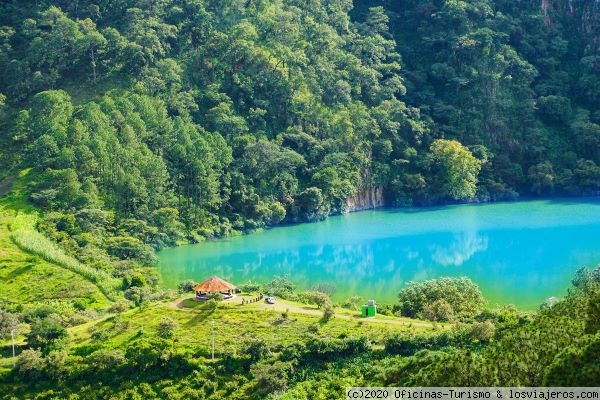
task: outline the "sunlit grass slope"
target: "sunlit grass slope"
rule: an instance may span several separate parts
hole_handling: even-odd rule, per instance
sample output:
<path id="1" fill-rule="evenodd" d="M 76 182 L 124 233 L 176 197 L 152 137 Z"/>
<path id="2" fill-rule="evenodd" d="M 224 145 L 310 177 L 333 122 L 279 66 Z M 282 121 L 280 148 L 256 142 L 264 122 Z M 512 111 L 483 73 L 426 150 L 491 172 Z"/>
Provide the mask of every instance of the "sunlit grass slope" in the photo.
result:
<path id="1" fill-rule="evenodd" d="M 82 301 L 90 306 L 98 308 L 107 306 L 109 301 L 97 285 L 90 281 L 89 277 L 84 274 L 85 266 L 80 272 L 74 267 L 80 263 L 65 254 L 55 245 L 34 229 L 38 213 L 24 200 L 23 190 L 28 180 L 28 171 L 24 171 L 17 178 L 10 191 L 0 198 L 0 303 L 19 304 L 25 307 L 33 304 L 51 301 L 64 302 Z"/>

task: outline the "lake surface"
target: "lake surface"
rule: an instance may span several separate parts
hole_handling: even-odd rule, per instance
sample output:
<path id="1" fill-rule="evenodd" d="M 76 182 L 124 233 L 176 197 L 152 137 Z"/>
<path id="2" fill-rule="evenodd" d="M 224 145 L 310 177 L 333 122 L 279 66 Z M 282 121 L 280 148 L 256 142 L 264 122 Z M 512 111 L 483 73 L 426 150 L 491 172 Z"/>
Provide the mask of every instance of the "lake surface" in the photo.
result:
<path id="1" fill-rule="evenodd" d="M 321 222 L 280 227 L 244 236 L 167 249 L 158 253 L 164 285 L 173 288 L 184 279 L 203 280 L 214 274 L 240 285 L 248 280 L 264 282 L 277 275 L 287 275 L 301 289 L 309 289 L 319 284 L 334 285 L 336 300 L 343 300 L 353 295 L 388 303 L 395 302 L 399 290 L 408 282 L 447 276 L 467 276 L 479 285 L 491 306 L 513 304 L 522 309 L 534 309 L 548 297 L 564 295 L 576 270 L 582 266 L 592 267 L 600 263 L 600 199 L 577 199 L 448 206 L 436 208 L 392 209 L 359 212 L 330 218 Z"/>

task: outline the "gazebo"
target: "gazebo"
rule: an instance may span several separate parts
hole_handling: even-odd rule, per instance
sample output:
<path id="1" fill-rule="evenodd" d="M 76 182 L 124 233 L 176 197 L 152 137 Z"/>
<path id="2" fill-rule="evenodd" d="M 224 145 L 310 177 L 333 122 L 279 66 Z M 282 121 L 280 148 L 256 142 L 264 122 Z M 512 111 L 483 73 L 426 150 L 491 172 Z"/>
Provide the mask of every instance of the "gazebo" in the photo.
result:
<path id="1" fill-rule="evenodd" d="M 201 300 L 205 300 L 209 299 L 210 294 L 219 293 L 223 295 L 223 299 L 225 300 L 233 298 L 236 291 L 236 286 L 216 276 L 212 276 L 212 277 L 197 285 L 193 289 L 196 293 L 196 299 Z"/>

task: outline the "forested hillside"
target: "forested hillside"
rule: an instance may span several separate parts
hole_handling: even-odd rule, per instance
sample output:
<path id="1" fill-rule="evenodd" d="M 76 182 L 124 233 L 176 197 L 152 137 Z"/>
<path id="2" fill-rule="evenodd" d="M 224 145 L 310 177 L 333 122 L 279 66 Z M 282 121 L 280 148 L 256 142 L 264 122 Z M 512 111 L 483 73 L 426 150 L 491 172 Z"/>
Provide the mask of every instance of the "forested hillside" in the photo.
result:
<path id="1" fill-rule="evenodd" d="M 420 109 L 424 118 L 433 119 L 432 136 L 443 135 L 460 140 L 480 157 L 487 160 L 480 175 L 479 197 L 495 199 L 511 197 L 517 192 L 521 194 L 581 194 L 595 192 L 599 189 L 600 134 L 600 3 L 592 1 L 477 0 L 473 1 L 408 1 L 384 1 L 391 23 L 391 31 L 403 60 L 403 75 L 407 92 L 404 101 Z M 356 2 L 364 15 L 366 6 L 374 6 L 380 2 Z"/>
<path id="2" fill-rule="evenodd" d="M 177 0 L 149 1 L 5 1 L 0 9 L 0 91 L 3 95 L 3 175 L 31 166 L 38 175 L 31 186 L 31 201 L 42 208 L 77 216 L 72 229 L 90 231 L 89 219 L 102 222 L 107 229 L 158 247 L 186 239 L 197 240 L 284 222 L 314 220 L 347 209 L 346 199 L 359 191 L 381 186 L 390 205 L 423 204 L 466 199 L 493 200 L 540 194 L 592 194 L 600 188 L 599 49 L 597 4 L 551 5 L 530 1 L 403 1 L 382 4 L 344 1 L 218 1 Z"/>
<path id="3" fill-rule="evenodd" d="M 440 1 L 360 2 L 338 1 L 164 1 L 8 1 L 1 6 L 0 91 L 3 95 L 3 176 L 18 168 L 33 167 L 39 174 L 31 189 L 31 200 L 45 209 L 77 214 L 76 228 L 86 230 L 84 218 L 99 218 L 113 229 L 158 247 L 186 239 L 196 240 L 288 221 L 314 220 L 346 209 L 346 199 L 360 191 L 382 186 L 389 205 L 418 204 L 467 199 L 494 200 L 534 194 L 592 194 L 600 188 L 600 113 L 598 6 L 594 3 L 569 4 L 526 1 Z"/>
<path id="4" fill-rule="evenodd" d="M 598 3 L 518 1 L 428 1 L 378 2 L 232 1 L 167 0 L 157 1 L 56 1 L 5 1 L 0 8 L 0 92 L 2 96 L 2 176 L 31 166 L 30 201 L 48 212 L 43 228 L 56 238 L 89 235 L 70 246 L 74 255 L 82 248 L 106 248 L 111 256 L 151 261 L 151 249 L 289 222 L 316 220 L 346 210 L 348 197 L 380 187 L 389 205 L 424 204 L 469 199 L 488 200 L 511 199 L 520 195 L 587 195 L 600 190 L 600 103 Z"/>

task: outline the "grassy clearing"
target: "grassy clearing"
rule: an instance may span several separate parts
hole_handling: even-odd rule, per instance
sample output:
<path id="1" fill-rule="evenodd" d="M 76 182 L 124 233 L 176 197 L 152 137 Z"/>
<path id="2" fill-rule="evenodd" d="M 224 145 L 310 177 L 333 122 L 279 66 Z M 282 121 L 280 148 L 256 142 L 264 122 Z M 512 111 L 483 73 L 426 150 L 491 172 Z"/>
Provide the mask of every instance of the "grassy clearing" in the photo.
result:
<path id="1" fill-rule="evenodd" d="M 106 307 L 109 303 L 108 299 L 102 293 L 97 286 L 79 274 L 45 259 L 36 253 L 27 251 L 17 246 L 11 238 L 12 233 L 22 230 L 33 230 L 37 217 L 36 211 L 26 202 L 23 194 L 28 178 L 28 171 L 24 171 L 19 175 L 10 192 L 0 197 L 0 303 L 30 305 L 51 301 L 60 302 L 71 302 L 75 300 L 81 300 L 93 307 L 98 308 Z"/>
<path id="2" fill-rule="evenodd" d="M 71 341 L 75 346 L 93 350 L 100 348 L 125 348 L 134 339 L 155 334 L 157 325 L 162 318 L 169 317 L 177 321 L 176 337 L 178 346 L 192 349 L 198 354 L 208 357 L 210 351 L 211 323 L 215 322 L 215 347 L 218 353 L 238 350 L 242 342 L 252 339 L 262 339 L 271 347 L 307 340 L 308 336 L 316 334 L 321 337 L 367 336 L 377 347 L 388 333 L 402 331 L 423 332 L 438 329 L 446 329 L 447 325 L 435 325 L 422 321 L 393 317 L 379 316 L 374 319 L 361 319 L 358 312 L 337 308 L 335 316 L 327 322 L 322 322 L 322 311 L 315 307 L 293 302 L 281 302 L 281 306 L 289 310 L 285 318 L 280 308 L 274 308 L 263 303 L 241 305 L 241 297 L 231 302 L 221 302 L 214 310 L 208 304 L 197 302 L 189 298 L 185 298 L 157 303 L 145 308 L 132 310 L 118 316 L 113 316 L 70 329 Z M 96 340 L 98 336 L 102 337 L 101 341 Z"/>
<path id="3" fill-rule="evenodd" d="M 56 244 L 52 242 L 40 233 L 30 227 L 24 228 L 22 227 L 11 232 L 10 237 L 17 246 L 23 250 L 38 256 L 47 261 L 56 264 L 73 272 L 81 276 L 97 286 L 102 293 L 110 300 L 114 300 L 116 296 L 116 289 L 117 281 L 101 271 L 99 271 L 82 264 L 72 257 L 64 253 Z"/>

